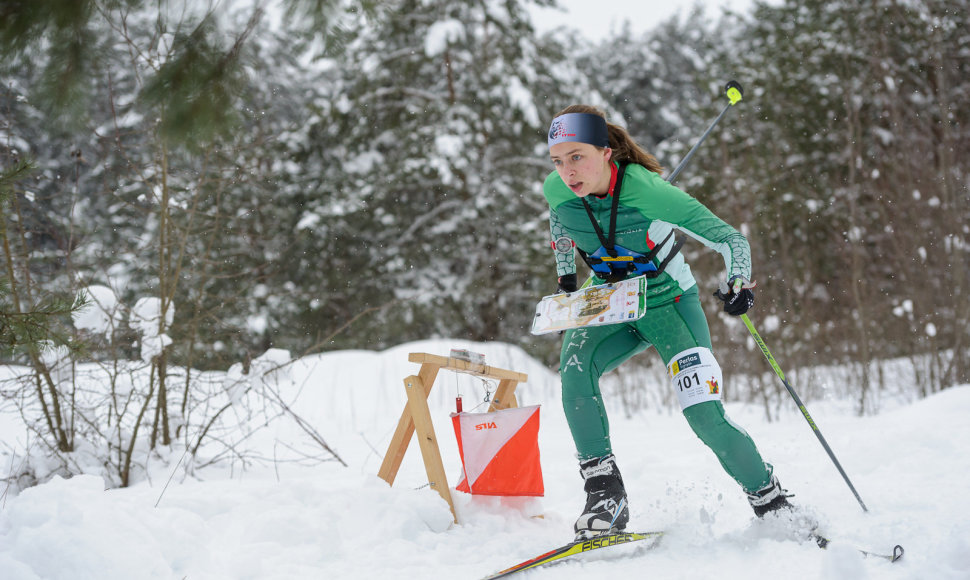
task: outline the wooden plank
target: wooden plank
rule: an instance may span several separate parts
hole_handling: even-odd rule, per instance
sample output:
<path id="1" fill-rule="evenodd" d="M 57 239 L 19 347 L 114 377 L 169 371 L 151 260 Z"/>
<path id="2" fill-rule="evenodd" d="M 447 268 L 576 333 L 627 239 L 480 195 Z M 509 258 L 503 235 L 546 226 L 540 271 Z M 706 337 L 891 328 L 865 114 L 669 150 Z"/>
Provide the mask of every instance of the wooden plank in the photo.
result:
<path id="1" fill-rule="evenodd" d="M 427 401 L 426 389 L 420 377 L 411 375 L 404 380 L 408 398 L 408 406 L 411 412 L 417 437 L 423 457 L 430 486 L 447 502 L 457 524 L 457 515 L 451 495 L 432 421 Z"/>
<path id="2" fill-rule="evenodd" d="M 386 481 L 392 486 L 402 463 L 414 431 L 414 425 L 409 405 L 406 402 L 396 429 L 377 475 Z M 424 387 L 424 395 L 426 399 L 438 375 L 439 366 L 434 364 L 423 364 L 419 372 L 419 376 Z"/>
<path id="3" fill-rule="evenodd" d="M 518 404 L 514 392 L 517 385 L 516 381 L 509 379 L 502 379 L 499 383 L 494 396 L 487 411 L 492 412 L 500 409 L 517 408 Z"/>
<path id="4" fill-rule="evenodd" d="M 429 364 L 435 364 L 442 368 L 453 371 L 479 375 L 497 379 L 509 379 L 519 382 L 527 382 L 528 378 L 527 374 L 480 364 L 473 363 L 459 359 L 434 355 L 426 353 L 409 353 L 409 362 Z"/>

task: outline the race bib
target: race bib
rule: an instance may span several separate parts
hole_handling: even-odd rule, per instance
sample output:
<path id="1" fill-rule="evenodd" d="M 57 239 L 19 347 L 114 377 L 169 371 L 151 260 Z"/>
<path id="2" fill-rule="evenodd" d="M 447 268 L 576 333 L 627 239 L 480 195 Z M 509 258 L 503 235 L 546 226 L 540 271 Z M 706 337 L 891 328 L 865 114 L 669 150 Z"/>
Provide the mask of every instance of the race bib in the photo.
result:
<path id="1" fill-rule="evenodd" d="M 673 357 L 667 366 L 668 374 L 674 384 L 682 409 L 707 401 L 721 400 L 722 371 L 712 352 L 708 348 L 697 347 L 684 351 Z"/>

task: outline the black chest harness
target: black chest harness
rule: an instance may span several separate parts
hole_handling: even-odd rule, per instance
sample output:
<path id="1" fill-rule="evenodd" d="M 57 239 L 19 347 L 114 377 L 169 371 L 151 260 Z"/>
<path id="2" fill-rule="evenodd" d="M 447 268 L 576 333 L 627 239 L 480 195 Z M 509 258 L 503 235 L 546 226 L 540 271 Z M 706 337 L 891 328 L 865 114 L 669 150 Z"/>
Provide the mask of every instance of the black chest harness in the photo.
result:
<path id="1" fill-rule="evenodd" d="M 602 245 L 594 254 L 588 254 L 577 247 L 582 258 L 597 275 L 609 283 L 613 283 L 630 277 L 643 275 L 649 278 L 655 278 L 664 272 L 669 263 L 679 252 L 685 241 L 684 236 L 675 236 L 673 230 L 659 243 L 655 244 L 648 254 L 643 254 L 615 245 L 617 218 L 622 181 L 628 163 L 619 163 L 615 184 L 611 190 L 612 198 L 609 235 L 605 234 L 595 217 L 592 209 L 586 198 L 581 199 L 595 231 Z M 669 253 L 659 265 L 654 263 L 654 259 L 663 247 L 673 237 L 673 243 Z"/>

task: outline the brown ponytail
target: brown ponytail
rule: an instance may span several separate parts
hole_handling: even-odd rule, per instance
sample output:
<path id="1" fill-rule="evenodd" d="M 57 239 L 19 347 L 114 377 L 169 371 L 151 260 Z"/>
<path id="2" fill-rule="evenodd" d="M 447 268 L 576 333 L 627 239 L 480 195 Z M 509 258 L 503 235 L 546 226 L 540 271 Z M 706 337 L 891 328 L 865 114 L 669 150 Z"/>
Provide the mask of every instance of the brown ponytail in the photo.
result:
<path id="1" fill-rule="evenodd" d="M 617 125 L 607 122 L 610 147 L 613 151 L 612 159 L 620 162 L 624 161 L 641 165 L 647 169 L 658 174 L 662 174 L 664 170 L 655 157 L 642 148 L 630 135 L 625 129 Z M 594 114 L 606 118 L 605 111 L 590 105 L 572 105 L 555 114 L 555 117 L 569 113 L 583 113 Z"/>

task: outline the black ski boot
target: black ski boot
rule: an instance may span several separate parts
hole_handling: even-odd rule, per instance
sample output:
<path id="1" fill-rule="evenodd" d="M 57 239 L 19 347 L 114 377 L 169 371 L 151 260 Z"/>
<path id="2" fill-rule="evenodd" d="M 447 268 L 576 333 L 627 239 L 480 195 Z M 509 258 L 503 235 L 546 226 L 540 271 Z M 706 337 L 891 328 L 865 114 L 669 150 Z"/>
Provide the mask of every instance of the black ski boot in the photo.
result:
<path id="1" fill-rule="evenodd" d="M 747 493 L 748 500 L 759 520 L 771 530 L 775 530 L 779 537 L 796 540 L 800 542 L 811 539 L 823 547 L 828 541 L 818 533 L 819 522 L 814 512 L 801 506 L 794 505 L 787 500 L 793 495 L 781 487 L 776 477 L 772 475 L 768 485 L 754 492 Z"/>
<path id="2" fill-rule="evenodd" d="M 611 454 L 606 456 L 585 461 L 580 463 L 580 472 L 585 482 L 584 488 L 587 494 L 586 504 L 582 514 L 577 520 L 574 527 L 577 541 L 612 531 L 622 531 L 627 525 L 629 518 L 629 512 L 624 484 L 615 462 L 615 457 Z"/>
<path id="3" fill-rule="evenodd" d="M 781 487 L 777 477 L 772 474 L 768 485 L 754 492 L 747 492 L 747 498 L 757 517 L 762 518 L 768 513 L 783 509 L 792 510 L 793 508 L 792 504 L 788 502 L 788 496 L 787 491 Z"/>

